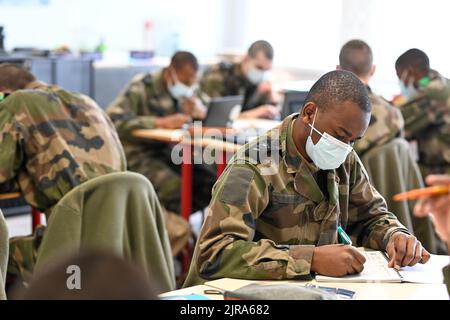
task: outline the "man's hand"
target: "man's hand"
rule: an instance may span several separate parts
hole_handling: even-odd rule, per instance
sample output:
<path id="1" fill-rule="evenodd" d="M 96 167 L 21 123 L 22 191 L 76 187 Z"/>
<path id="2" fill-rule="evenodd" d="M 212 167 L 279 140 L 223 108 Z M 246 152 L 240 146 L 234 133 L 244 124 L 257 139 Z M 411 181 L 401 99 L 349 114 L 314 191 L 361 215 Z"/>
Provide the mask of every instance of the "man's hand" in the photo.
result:
<path id="1" fill-rule="evenodd" d="M 258 107 L 241 113 L 240 118 L 243 119 L 251 119 L 260 118 L 273 119 L 279 115 L 280 113 L 279 108 L 276 107 L 272 105 L 263 105 Z"/>
<path id="2" fill-rule="evenodd" d="M 326 276 L 340 277 L 345 275 L 359 273 L 363 270 L 366 259 L 362 253 L 352 246 L 339 244 L 337 245 L 328 245 L 316 247 L 314 250 L 311 267 L 311 271 L 313 271 Z"/>
<path id="3" fill-rule="evenodd" d="M 427 262 L 430 258 L 430 254 L 414 236 L 398 231 L 393 234 L 390 239 L 386 247 L 386 250 L 390 259 L 387 267 L 399 269 L 404 266 L 413 266 L 419 262 L 423 264 Z"/>
<path id="4" fill-rule="evenodd" d="M 157 128 L 170 129 L 178 129 L 182 127 L 186 122 L 190 121 L 191 118 L 187 115 L 179 113 L 175 114 L 163 117 L 159 117 L 155 119 L 155 127 Z"/>
<path id="5" fill-rule="evenodd" d="M 270 81 L 263 81 L 258 85 L 257 90 L 259 93 L 264 94 L 270 95 L 272 92 L 272 85 Z"/>
<path id="6" fill-rule="evenodd" d="M 414 209 L 414 213 L 416 216 L 423 217 L 430 215 L 435 226 L 437 232 L 441 239 L 450 243 L 450 194 L 445 194 L 447 195 L 423 198 L 419 199 Z M 427 184 L 432 186 L 445 185 L 450 185 L 450 175 L 431 175 L 426 178 Z"/>
<path id="7" fill-rule="evenodd" d="M 189 115 L 193 118 L 198 119 L 203 119 L 206 117 L 207 109 L 203 104 L 197 97 L 193 96 L 194 97 L 184 98 L 182 101 L 182 108 L 183 112 L 187 115 Z"/>

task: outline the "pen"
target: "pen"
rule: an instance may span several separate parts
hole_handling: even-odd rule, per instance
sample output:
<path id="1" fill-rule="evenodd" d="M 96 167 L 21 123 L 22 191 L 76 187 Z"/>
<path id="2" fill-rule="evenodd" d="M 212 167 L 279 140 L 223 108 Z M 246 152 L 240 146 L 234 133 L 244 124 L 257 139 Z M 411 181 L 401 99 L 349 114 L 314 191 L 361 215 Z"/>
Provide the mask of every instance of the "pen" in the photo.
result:
<path id="1" fill-rule="evenodd" d="M 441 186 L 436 186 L 430 187 L 411 190 L 407 192 L 397 194 L 393 198 L 394 201 L 409 200 L 417 199 L 421 197 L 430 196 L 436 196 L 446 194 L 450 192 L 450 186 L 447 186 L 443 185 Z"/>
<path id="2" fill-rule="evenodd" d="M 348 245 L 352 245 L 352 242 L 350 238 L 342 228 L 341 226 L 338 226 L 337 231 L 342 240 L 344 244 Z"/>

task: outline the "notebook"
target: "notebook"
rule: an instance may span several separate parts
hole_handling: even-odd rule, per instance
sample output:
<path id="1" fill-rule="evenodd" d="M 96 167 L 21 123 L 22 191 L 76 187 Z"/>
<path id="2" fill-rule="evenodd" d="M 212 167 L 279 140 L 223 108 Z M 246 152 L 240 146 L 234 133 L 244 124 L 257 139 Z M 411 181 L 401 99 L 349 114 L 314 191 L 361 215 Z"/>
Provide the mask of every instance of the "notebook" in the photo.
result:
<path id="1" fill-rule="evenodd" d="M 365 257 L 366 261 L 364 265 L 364 269 L 361 273 L 342 277 L 332 277 L 320 275 L 316 275 L 316 281 L 321 282 L 378 282 L 395 283 L 399 283 L 403 281 L 401 274 L 397 270 L 392 268 L 388 268 L 388 258 L 383 252 L 379 251 L 361 251 Z"/>
<path id="2" fill-rule="evenodd" d="M 419 263 L 411 267 L 403 267 L 398 271 L 392 268 L 388 268 L 388 257 L 386 253 L 380 251 L 376 251 L 365 249 L 360 249 L 363 254 L 366 258 L 366 262 L 364 265 L 364 269 L 360 274 L 350 275 L 342 277 L 333 277 L 318 275 L 316 277 L 316 281 L 321 282 L 372 282 L 395 283 L 403 282 L 436 284 L 443 283 L 442 268 L 450 263 L 449 256 L 444 256 L 432 255 L 429 261 L 425 264 L 421 264 Z"/>

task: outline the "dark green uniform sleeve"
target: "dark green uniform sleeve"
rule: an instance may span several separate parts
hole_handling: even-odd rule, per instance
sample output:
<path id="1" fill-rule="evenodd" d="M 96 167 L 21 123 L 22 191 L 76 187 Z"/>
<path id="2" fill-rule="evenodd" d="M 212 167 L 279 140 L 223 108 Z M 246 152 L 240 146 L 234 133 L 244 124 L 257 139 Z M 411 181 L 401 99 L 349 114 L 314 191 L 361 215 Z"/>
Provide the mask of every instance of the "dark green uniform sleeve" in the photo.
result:
<path id="1" fill-rule="evenodd" d="M 155 128 L 155 116 L 151 115 L 140 115 L 140 111 L 147 101 L 147 95 L 145 86 L 143 82 L 139 80 L 133 80 L 123 93 L 120 94 L 112 104 L 108 107 L 107 112 L 116 127 L 120 137 L 125 138 L 131 138 L 131 132 L 138 129 L 151 129 Z"/>
<path id="2" fill-rule="evenodd" d="M 410 102 L 401 107 L 401 111 L 405 121 L 405 136 L 408 140 L 414 138 L 432 125 L 438 125 L 443 124 L 443 116 L 448 113 L 448 107 L 445 101 L 439 101 L 439 95 L 433 95 L 433 101 L 431 101 L 429 94 L 433 94 L 431 92 Z"/>
<path id="3" fill-rule="evenodd" d="M 234 164 L 229 166 L 216 185 L 213 191 L 213 199 L 208 209 L 208 213 L 199 239 L 198 254 L 195 261 L 198 274 L 205 279 L 212 279 L 226 277 L 246 279 L 290 279 L 304 277 L 309 279 L 311 263 L 314 247 L 309 245 L 277 245 L 274 241 L 267 239 L 254 241 L 256 220 L 268 204 L 268 189 L 258 170 L 251 164 Z"/>

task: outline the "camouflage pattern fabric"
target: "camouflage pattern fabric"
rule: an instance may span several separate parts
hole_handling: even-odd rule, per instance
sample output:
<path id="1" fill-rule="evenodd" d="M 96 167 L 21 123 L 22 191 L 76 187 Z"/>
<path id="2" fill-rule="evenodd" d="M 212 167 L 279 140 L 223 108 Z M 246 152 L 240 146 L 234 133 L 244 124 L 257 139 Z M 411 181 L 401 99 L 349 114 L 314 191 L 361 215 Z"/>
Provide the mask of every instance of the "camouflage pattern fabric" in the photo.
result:
<path id="1" fill-rule="evenodd" d="M 368 88 L 367 86 L 372 107 L 372 113 L 369 126 L 362 139 L 355 142 L 354 149 L 360 158 L 368 151 L 374 147 L 383 145 L 398 137 L 404 137 L 404 119 L 399 109 L 393 106 L 383 98 L 373 93 L 369 86 Z"/>
<path id="2" fill-rule="evenodd" d="M 405 120 L 405 137 L 409 140 L 417 140 L 419 153 L 419 165 L 424 177 L 432 173 L 444 174 L 445 173 L 450 174 L 450 81 L 434 72 L 430 72 L 430 81 L 428 85 L 419 87 L 417 95 L 410 101 L 400 107 L 403 116 Z"/>
<path id="3" fill-rule="evenodd" d="M 262 94 L 257 92 L 257 86 L 251 83 L 242 72 L 240 63 L 236 63 L 232 64 L 228 63 L 221 63 L 208 68 L 203 74 L 200 83 L 200 90 L 205 93 L 210 97 L 217 97 L 241 95 L 245 98 L 242 107 L 242 111 L 249 110 L 265 104 L 274 104 L 267 94 Z"/>
<path id="4" fill-rule="evenodd" d="M 47 86 L 41 83 L 33 83 L 24 90 L 16 91 L 0 104 L 0 142 L 2 146 L 0 154 L 0 183 L 6 183 L 13 179 L 17 181 L 21 191 L 29 204 L 43 212 L 50 209 L 69 191 L 83 182 L 106 173 L 125 170 L 126 164 L 124 153 L 116 131 L 111 121 L 92 99 L 80 94 L 70 93 L 56 86 Z"/>
<path id="5" fill-rule="evenodd" d="M 131 133 L 137 129 L 155 129 L 154 118 L 167 116 L 180 112 L 179 102 L 170 95 L 163 78 L 163 71 L 137 75 L 108 108 L 107 112 L 115 124 L 120 137 L 123 142 L 129 170 L 143 174 L 152 182 L 162 205 L 167 209 L 176 213 L 180 213 L 180 193 L 181 187 L 180 168 L 172 163 L 171 156 L 171 147 L 169 143 L 134 138 Z M 194 189 L 196 193 L 194 199 L 194 211 L 203 209 L 207 206 L 210 199 L 212 186 L 215 180 L 214 169 L 203 166 L 194 166 Z M 199 99 L 205 100 L 204 96 L 197 92 Z"/>
<path id="6" fill-rule="evenodd" d="M 298 151 L 292 137 L 293 125 L 298 113 L 285 119 L 281 125 L 241 148 L 231 160 L 224 173 L 214 186 L 213 195 L 195 250 L 188 277 L 184 286 L 192 286 L 211 279 L 226 277 L 248 279 L 311 279 L 310 270 L 314 247 L 337 243 L 337 228 L 340 224 L 351 237 L 354 245 L 384 250 L 392 234 L 397 231 L 409 232 L 392 213 L 387 211 L 386 202 L 370 183 L 367 174 L 356 153 L 352 152 L 337 170 L 320 171 L 313 163 L 307 162 Z M 269 156 L 265 157 L 261 150 L 266 150 Z"/>
<path id="7" fill-rule="evenodd" d="M 117 133 L 111 121 L 93 100 L 83 95 L 68 92 L 57 86 L 48 86 L 42 83 L 36 82 L 27 86 L 25 90 L 16 91 L 0 104 L 0 143 L 2 147 L 0 153 L 0 182 L 10 186 L 12 180 L 17 181 L 20 190 L 29 204 L 47 214 L 48 218 L 54 205 L 68 192 L 85 181 L 101 175 L 126 169 L 125 155 Z M 26 282 L 31 275 L 40 241 L 43 235 L 44 227 L 40 227 L 32 236 L 11 238 L 10 245 L 7 282 L 10 286 L 16 280 Z"/>
<path id="8" fill-rule="evenodd" d="M 13 286 L 23 286 L 31 280 L 34 267 L 37 257 L 39 247 L 45 232 L 45 226 L 39 225 L 31 236 L 20 236 L 11 238 L 9 242 L 9 256 L 7 274 L 7 281 L 6 285 L 8 293 Z"/>

